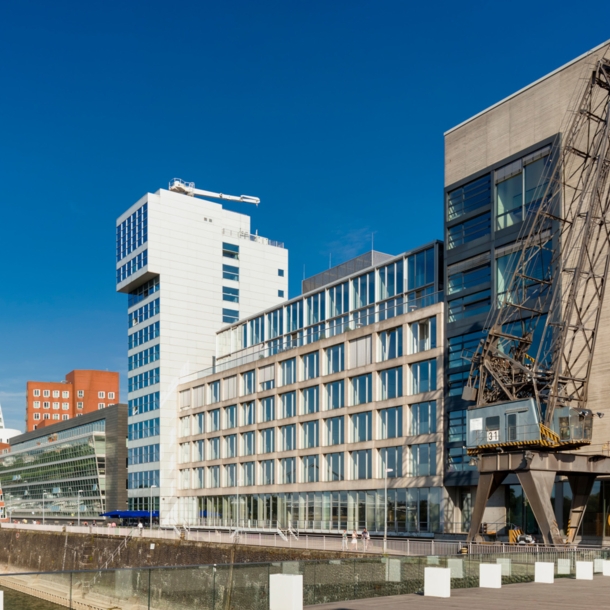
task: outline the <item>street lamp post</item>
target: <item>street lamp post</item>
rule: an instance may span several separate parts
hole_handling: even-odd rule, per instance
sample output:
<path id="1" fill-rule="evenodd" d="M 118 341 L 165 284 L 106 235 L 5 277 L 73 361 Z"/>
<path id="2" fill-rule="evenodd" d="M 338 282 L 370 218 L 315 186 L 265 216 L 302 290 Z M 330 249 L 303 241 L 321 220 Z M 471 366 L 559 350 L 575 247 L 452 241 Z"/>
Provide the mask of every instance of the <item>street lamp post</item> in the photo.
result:
<path id="1" fill-rule="evenodd" d="M 153 488 L 157 488 L 157 485 L 151 485 L 150 489 L 149 508 L 149 529 L 152 530 L 152 522 L 153 506 L 152 502 L 153 498 L 153 491 L 152 493 Z"/>
<path id="2" fill-rule="evenodd" d="M 45 525 L 45 498 L 47 491 L 43 489 L 42 492 L 42 503 L 43 515 L 42 524 Z"/>
<path id="3" fill-rule="evenodd" d="M 385 507 L 384 530 L 383 551 L 384 555 L 387 551 L 387 532 L 388 510 L 387 494 L 388 478 L 388 473 L 393 472 L 393 469 L 385 468 L 385 498 L 384 503 Z"/>
<path id="4" fill-rule="evenodd" d="M 83 492 L 82 490 L 78 490 L 78 504 L 77 508 L 78 512 L 78 525 L 80 528 L 80 522 L 81 502 L 81 495 Z"/>

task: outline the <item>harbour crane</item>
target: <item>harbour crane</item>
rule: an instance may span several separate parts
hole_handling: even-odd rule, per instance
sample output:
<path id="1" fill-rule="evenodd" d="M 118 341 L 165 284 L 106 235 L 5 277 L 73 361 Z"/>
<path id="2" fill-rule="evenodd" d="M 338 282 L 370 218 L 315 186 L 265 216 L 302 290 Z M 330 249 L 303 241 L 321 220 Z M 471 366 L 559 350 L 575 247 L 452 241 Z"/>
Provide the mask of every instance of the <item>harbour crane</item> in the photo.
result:
<path id="1" fill-rule="evenodd" d="M 556 474 L 565 474 L 574 492 L 567 543 L 573 542 L 596 476 L 610 473 L 610 459 L 572 452 L 591 444 L 594 416 L 586 403 L 610 260 L 610 59 L 597 60 L 560 142 L 556 141 L 538 190 L 526 201 L 527 211 L 507 288 L 487 320 L 488 332 L 472 358 L 470 375 L 463 392 L 464 400 L 474 402 L 467 410 L 467 453 L 478 463 L 479 480 L 468 540 L 473 540 L 479 532 L 487 500 L 510 473 L 516 473 L 526 494 L 546 543 L 565 544 L 556 523 L 550 497 Z"/>
<path id="2" fill-rule="evenodd" d="M 187 182 L 178 178 L 174 178 L 169 184 L 169 190 L 191 196 L 199 196 L 231 201 L 235 201 L 257 205 L 261 202 L 259 198 L 245 195 L 235 196 L 223 194 L 195 188 L 195 182 Z"/>

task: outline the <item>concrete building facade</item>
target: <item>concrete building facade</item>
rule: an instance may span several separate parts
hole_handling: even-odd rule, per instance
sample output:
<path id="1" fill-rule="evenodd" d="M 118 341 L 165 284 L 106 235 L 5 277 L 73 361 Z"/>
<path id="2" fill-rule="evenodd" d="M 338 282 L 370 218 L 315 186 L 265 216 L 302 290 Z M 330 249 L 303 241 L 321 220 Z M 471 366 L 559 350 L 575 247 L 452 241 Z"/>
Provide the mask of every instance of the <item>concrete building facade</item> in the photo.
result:
<path id="1" fill-rule="evenodd" d="M 216 354 L 216 331 L 224 325 L 286 300 L 288 288 L 288 253 L 282 244 L 251 233 L 249 216 L 225 209 L 220 204 L 167 190 L 160 190 L 153 194 L 148 193 L 116 220 L 116 291 L 127 294 L 128 335 L 129 475 L 129 509 L 149 510 L 149 498 L 153 496 L 154 510 L 160 510 L 161 521 L 171 523 L 175 518 L 176 389 L 181 376 L 213 365 Z"/>
<path id="2" fill-rule="evenodd" d="M 452 503 L 453 521 L 465 532 L 468 528 L 478 474 L 465 456 L 465 408 L 461 395 L 471 365 L 468 359 L 485 333 L 487 316 L 501 298 L 511 272 L 510 257 L 518 248 L 517 241 L 525 219 L 544 189 L 541 179 L 547 166 L 557 158 L 563 131 L 598 58 L 609 52 L 610 45 L 605 43 L 462 123 L 445 134 L 445 257 L 447 369 L 446 401 L 447 421 L 445 483 Z M 509 522 L 526 531 L 535 532 L 536 525 L 521 488 L 514 476 L 493 495 L 484 519 L 494 529 L 503 529 Z M 594 360 L 589 395 L 590 408 L 595 412 L 609 413 L 607 397 L 610 392 L 610 331 L 610 304 L 606 296 Z M 594 537 L 609 535 L 606 505 L 610 499 L 604 483 L 598 482 L 586 514 L 582 535 Z M 560 479 L 556 482 L 554 493 L 558 526 L 565 531 L 571 493 L 568 484 Z M 600 453 L 610 450 L 610 418 L 595 420 L 591 452 Z"/>
<path id="3" fill-rule="evenodd" d="M 120 398 L 120 381 L 118 372 L 90 370 L 74 370 L 67 374 L 64 381 L 54 382 L 28 381 L 26 393 L 26 431 L 32 431 L 45 426 L 93 412 L 119 402 Z"/>
<path id="4" fill-rule="evenodd" d="M 278 527 L 314 531 L 367 528 L 371 532 L 383 531 L 386 482 L 388 490 L 388 526 L 390 534 L 429 534 L 442 531 L 444 519 L 443 466 L 443 350 L 442 243 L 437 242 L 395 257 L 375 253 L 366 260 L 377 263 L 349 274 L 359 264 L 347 264 L 303 283 L 313 290 L 284 304 L 239 321 L 218 333 L 219 356 L 216 367 L 183 377 L 179 386 L 178 447 L 179 517 L 182 523 L 219 527 Z"/>

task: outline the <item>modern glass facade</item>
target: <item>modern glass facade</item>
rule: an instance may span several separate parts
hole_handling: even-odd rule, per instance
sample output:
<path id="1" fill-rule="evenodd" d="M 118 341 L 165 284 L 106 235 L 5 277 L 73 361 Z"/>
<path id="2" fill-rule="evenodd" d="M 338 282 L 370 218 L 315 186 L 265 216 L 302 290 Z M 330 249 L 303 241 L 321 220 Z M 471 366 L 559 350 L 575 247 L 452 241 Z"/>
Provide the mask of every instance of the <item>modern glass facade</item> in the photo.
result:
<path id="1" fill-rule="evenodd" d="M 79 515 L 81 519 L 94 519 L 107 510 L 125 507 L 124 481 L 126 477 L 126 464 L 118 463 L 126 454 L 127 405 L 115 405 L 96 413 L 88 414 L 74 420 L 40 429 L 11 439 L 11 451 L 0 458 L 0 483 L 4 492 L 7 515 L 12 518 L 35 520 L 77 520 Z M 113 458 L 112 467 L 107 467 L 107 458 L 110 454 Z M 109 496 L 111 505 L 107 508 Z"/>

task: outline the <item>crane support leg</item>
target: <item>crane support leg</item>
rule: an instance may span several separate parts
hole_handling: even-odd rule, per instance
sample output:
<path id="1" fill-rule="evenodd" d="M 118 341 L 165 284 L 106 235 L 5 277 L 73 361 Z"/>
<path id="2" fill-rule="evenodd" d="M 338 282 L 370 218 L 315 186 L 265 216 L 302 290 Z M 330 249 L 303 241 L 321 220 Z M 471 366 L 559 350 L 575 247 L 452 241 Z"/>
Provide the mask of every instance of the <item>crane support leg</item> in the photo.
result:
<path id="1" fill-rule="evenodd" d="M 480 473 L 477 489 L 475 503 L 472 515 L 470 531 L 467 538 L 467 542 L 472 542 L 480 529 L 487 503 L 489 499 L 500 486 L 506 477 L 507 473 L 503 472 L 496 472 L 492 473 Z"/>
<path id="2" fill-rule="evenodd" d="M 573 495 L 570 512 L 569 522 L 568 539 L 569 544 L 573 543 L 577 533 L 581 526 L 589 496 L 596 478 L 595 476 L 584 474 L 575 474 L 567 476 Z"/>
<path id="3" fill-rule="evenodd" d="M 552 490 L 556 475 L 555 471 L 529 470 L 524 470 L 516 473 L 529 502 L 544 539 L 545 544 L 550 545 L 563 545 L 563 540 L 558 527 L 551 499 Z"/>

